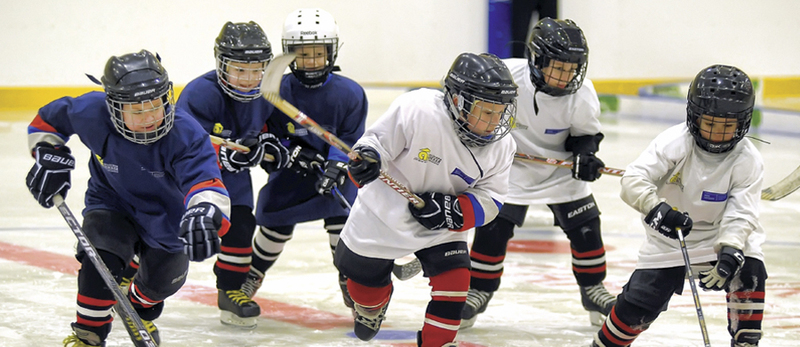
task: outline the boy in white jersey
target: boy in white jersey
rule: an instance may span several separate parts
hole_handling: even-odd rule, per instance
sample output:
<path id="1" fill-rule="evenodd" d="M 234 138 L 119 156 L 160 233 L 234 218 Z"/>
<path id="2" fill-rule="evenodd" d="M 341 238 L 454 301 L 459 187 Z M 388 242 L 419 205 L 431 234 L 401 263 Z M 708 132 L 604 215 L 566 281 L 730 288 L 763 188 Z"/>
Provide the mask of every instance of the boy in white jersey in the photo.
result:
<path id="1" fill-rule="evenodd" d="M 472 326 L 480 313 L 485 311 L 491 298 L 500 285 L 508 242 L 513 237 L 515 226 L 523 226 L 529 205 L 545 204 L 552 210 L 555 222 L 563 231 L 570 241 L 573 274 L 579 287 L 583 306 L 589 312 L 592 324 L 600 325 L 614 303 L 614 297 L 609 294 L 602 283 L 606 275 L 605 250 L 601 234 L 600 212 L 588 183 L 601 177 L 598 171 L 605 164 L 595 155 L 603 138 L 599 123 L 600 104 L 591 81 L 585 78 L 588 61 L 588 46 L 582 31 L 573 21 L 545 18 L 535 24 L 530 31 L 526 46 L 527 59 L 504 59 L 519 87 L 518 111 L 511 134 L 517 144 L 518 152 L 530 155 L 561 159 L 571 158 L 575 163 L 572 171 L 551 166 L 519 161 L 514 162 L 511 170 L 508 197 L 497 218 L 489 224 L 477 228 L 471 251 L 471 279 L 469 295 L 462 316 L 462 329 Z"/>
<path id="2" fill-rule="evenodd" d="M 361 189 L 343 230 L 335 255 L 335 265 L 347 278 L 347 288 L 355 304 L 354 333 L 362 340 L 371 340 L 377 334 L 384 319 L 393 288 L 391 278 L 393 260 L 414 253 L 421 263 L 425 276 L 429 278 L 432 291 L 424 325 L 417 335 L 418 346 L 427 347 L 456 346 L 455 339 L 461 319 L 460 314 L 466 299 L 469 283 L 469 260 L 466 229 L 483 225 L 495 217 L 505 199 L 508 187 L 508 177 L 516 146 L 508 134 L 514 113 L 517 88 L 506 65 L 495 55 L 464 53 L 456 58 L 444 81 L 444 91 L 425 89 L 415 90 L 398 97 L 383 116 L 356 143 L 348 165 L 350 177 Z M 421 197 L 426 205 L 418 210 L 389 186 L 381 183 L 366 184 L 378 178 L 381 168 Z"/>
<path id="3" fill-rule="evenodd" d="M 691 263 L 707 270 L 699 272 L 700 286 L 707 290 L 723 290 L 727 291 L 728 329 L 732 337 L 731 347 L 756 347 L 762 334 L 761 327 L 764 305 L 766 272 L 761 246 L 766 237 L 758 219 L 759 202 L 763 176 L 763 161 L 761 155 L 745 135 L 749 129 L 755 97 L 750 79 L 743 71 L 731 66 L 713 65 L 699 72 L 688 90 L 687 123 L 671 127 L 656 137 L 638 159 L 629 165 L 621 181 L 621 198 L 632 207 L 642 213 L 647 238 L 640 250 L 637 266 L 624 288 L 604 325 L 593 338 L 592 347 L 628 346 L 666 309 L 673 293 L 683 293 L 685 267 L 676 232 L 684 233 Z"/>

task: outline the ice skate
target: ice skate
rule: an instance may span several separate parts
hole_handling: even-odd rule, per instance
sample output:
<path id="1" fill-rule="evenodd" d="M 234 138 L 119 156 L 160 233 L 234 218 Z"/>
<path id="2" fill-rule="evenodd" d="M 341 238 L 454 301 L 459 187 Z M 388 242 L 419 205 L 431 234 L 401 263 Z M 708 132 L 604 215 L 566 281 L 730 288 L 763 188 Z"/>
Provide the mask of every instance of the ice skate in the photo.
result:
<path id="1" fill-rule="evenodd" d="M 260 308 L 258 304 L 252 300 L 241 290 L 231 290 L 227 291 L 219 290 L 218 299 L 218 306 L 220 310 L 220 319 L 221 323 L 228 325 L 236 326 L 248 329 L 252 329 L 256 327 L 257 323 L 257 318 L 260 314 Z"/>
<path id="2" fill-rule="evenodd" d="M 602 283 L 596 285 L 584 287 L 580 287 L 581 298 L 583 307 L 590 313 L 590 324 L 597 326 L 602 326 L 605 320 L 605 318 L 610 312 L 616 302 L 616 297 L 611 295 L 606 289 Z"/>
<path id="3" fill-rule="evenodd" d="M 762 331 L 754 329 L 742 329 L 737 332 L 734 337 L 731 341 L 731 347 L 758 347 L 758 343 L 762 335 Z"/>
<path id="4" fill-rule="evenodd" d="M 97 333 L 84 328 L 76 323 L 72 323 L 71 325 L 73 332 L 73 334 L 69 336 L 62 341 L 65 347 L 75 347 L 98 346 L 105 346 L 105 341 L 101 341 L 101 340 Z"/>
<path id="5" fill-rule="evenodd" d="M 421 347 L 422 345 L 421 331 L 417 331 L 416 339 L 418 347 Z M 458 342 L 453 341 L 453 342 L 446 343 L 440 347 L 458 347 Z"/>
<path id="6" fill-rule="evenodd" d="M 477 318 L 477 315 L 485 311 L 489 302 L 493 295 L 493 292 L 487 292 L 475 289 L 469 289 L 466 301 L 466 304 L 463 309 L 461 315 L 462 320 L 461 322 L 460 329 L 468 328 L 473 326 Z"/>
<path id="7" fill-rule="evenodd" d="M 248 298 L 252 299 L 260 288 L 263 282 L 264 276 L 259 274 L 251 269 L 248 273 L 245 282 L 241 285 L 241 290 Z"/>
<path id="8" fill-rule="evenodd" d="M 354 320 L 354 332 L 357 337 L 363 341 L 368 341 L 374 338 L 377 334 L 385 317 L 389 302 L 391 299 L 391 292 L 386 303 L 378 307 L 366 307 L 354 302 L 354 309 L 356 316 Z"/>
<path id="9" fill-rule="evenodd" d="M 156 325 L 151 321 L 146 320 L 142 319 L 142 323 L 150 336 L 152 340 L 156 345 L 160 345 L 160 340 L 159 331 Z M 142 338 L 132 320 L 126 316 L 124 324 L 130 335 L 132 340 L 135 340 L 134 343 L 137 341 L 142 341 Z"/>

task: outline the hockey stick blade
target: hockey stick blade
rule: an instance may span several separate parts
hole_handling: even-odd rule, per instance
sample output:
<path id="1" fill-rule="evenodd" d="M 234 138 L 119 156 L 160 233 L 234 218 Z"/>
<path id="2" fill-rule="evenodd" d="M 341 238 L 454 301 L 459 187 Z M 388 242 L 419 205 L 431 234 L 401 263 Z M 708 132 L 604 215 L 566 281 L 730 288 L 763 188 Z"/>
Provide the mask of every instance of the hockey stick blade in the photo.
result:
<path id="1" fill-rule="evenodd" d="M 125 325 L 132 341 L 136 347 L 156 347 L 158 346 L 150 335 L 136 312 L 127 297 L 122 291 L 105 264 L 90 241 L 86 236 L 70 209 L 69 209 L 61 195 L 54 195 L 53 200 L 57 208 L 78 240 L 84 251 L 98 271 L 106 285 L 112 292 L 117 302 L 116 307 L 118 313 L 126 322 L 133 322 L 134 327 L 128 327 L 127 323 Z"/>
<path id="2" fill-rule="evenodd" d="M 414 260 L 405 264 L 399 264 L 395 263 L 392 272 L 398 280 L 405 281 L 412 278 L 421 272 L 422 268 L 419 259 L 415 258 Z"/>
<path id="3" fill-rule="evenodd" d="M 550 158 L 536 156 L 520 153 L 515 153 L 514 159 L 524 161 L 547 165 L 556 166 L 564 168 L 570 168 L 574 165 L 572 161 L 562 160 Z M 619 176 L 620 177 L 624 175 L 625 171 L 626 170 L 606 167 L 602 167 L 599 171 L 603 174 L 615 176 Z"/>
<path id="4" fill-rule="evenodd" d="M 265 70 L 261 88 L 263 97 L 281 111 L 297 123 L 335 148 L 350 156 L 353 151 L 348 145 L 331 133 L 323 128 L 317 123 L 290 103 L 282 98 L 279 93 L 281 81 L 284 72 L 289 65 L 295 58 L 296 54 L 283 54 L 272 59 Z M 421 209 L 425 204 L 421 198 L 413 193 L 400 183 L 381 170 L 379 179 L 412 203 L 416 208 Z"/>
<path id="5" fill-rule="evenodd" d="M 798 166 L 791 174 L 777 183 L 769 187 L 762 190 L 761 199 L 771 201 L 775 201 L 783 198 L 800 188 L 800 166 Z"/>
<path id="6" fill-rule="evenodd" d="M 250 149 L 247 147 L 217 136 L 213 135 L 209 135 L 210 139 L 212 143 L 232 149 L 239 152 L 246 153 L 250 152 Z M 273 156 L 265 153 L 264 156 L 263 161 L 274 162 L 275 160 Z"/>

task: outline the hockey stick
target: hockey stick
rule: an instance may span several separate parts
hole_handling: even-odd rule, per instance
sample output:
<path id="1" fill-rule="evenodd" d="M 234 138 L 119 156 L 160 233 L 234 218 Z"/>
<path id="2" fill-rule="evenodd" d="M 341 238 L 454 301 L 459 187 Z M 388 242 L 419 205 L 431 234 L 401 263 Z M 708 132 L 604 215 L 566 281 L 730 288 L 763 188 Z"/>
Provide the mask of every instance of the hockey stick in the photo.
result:
<path id="1" fill-rule="evenodd" d="M 140 347 L 156 347 L 158 346 L 149 334 L 142 321 L 132 306 L 126 295 L 122 293 L 122 291 L 92 244 L 88 239 L 71 211 L 66 204 L 62 196 L 59 194 L 52 197 L 57 208 L 77 238 L 84 251 L 91 261 L 99 273 L 106 285 L 112 292 L 117 302 L 115 306 L 117 312 L 125 321 L 126 328 L 135 346 Z M 129 326 L 133 321 L 133 327 Z M 141 340 L 136 339 L 140 336 Z"/>
<path id="2" fill-rule="evenodd" d="M 280 110 L 296 122 L 334 147 L 349 155 L 355 154 L 349 146 L 334 135 L 323 128 L 317 123 L 284 99 L 280 97 L 279 91 L 282 77 L 285 70 L 295 58 L 296 54 L 285 54 L 273 58 L 267 66 L 262 83 L 261 89 L 263 93 L 263 97 Z M 385 183 L 412 203 L 416 208 L 421 209 L 425 204 L 421 198 L 410 191 L 404 186 L 381 170 L 379 179 Z"/>
<path id="3" fill-rule="evenodd" d="M 248 153 L 250 150 L 249 148 L 223 138 L 213 135 L 209 135 L 210 139 L 212 143 L 232 149 L 236 151 L 244 153 Z M 265 153 L 264 156 L 263 161 L 272 162 L 274 161 L 274 157 L 272 155 Z"/>
<path id="4" fill-rule="evenodd" d="M 705 321 L 700 302 L 698 291 L 696 287 L 689 257 L 683 233 L 680 228 L 676 228 L 676 231 L 685 263 L 687 274 L 689 280 L 695 307 L 705 346 L 706 347 L 710 347 L 710 342 Z"/>
<path id="5" fill-rule="evenodd" d="M 778 200 L 790 194 L 800 188 L 800 166 L 798 166 L 791 174 L 777 183 L 762 190 L 761 199 L 765 200 L 774 201 Z"/>
<path id="6" fill-rule="evenodd" d="M 566 168 L 572 168 L 574 164 L 570 161 L 536 156 L 520 153 L 515 153 L 514 159 L 548 165 L 561 167 Z M 626 170 L 606 167 L 602 167 L 604 168 L 599 169 L 600 173 L 615 176 L 623 176 Z"/>

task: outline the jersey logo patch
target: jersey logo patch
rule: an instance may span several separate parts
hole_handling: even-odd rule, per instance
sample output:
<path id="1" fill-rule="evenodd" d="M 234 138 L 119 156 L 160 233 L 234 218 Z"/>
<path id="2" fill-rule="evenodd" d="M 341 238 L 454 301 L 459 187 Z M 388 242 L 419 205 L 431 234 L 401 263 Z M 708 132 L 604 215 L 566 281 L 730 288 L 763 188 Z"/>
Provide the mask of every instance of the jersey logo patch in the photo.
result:
<path id="1" fill-rule="evenodd" d="M 705 201 L 716 202 L 721 202 L 726 201 L 728 197 L 728 193 L 716 193 L 707 191 L 703 191 L 702 193 L 701 200 Z"/>
<path id="2" fill-rule="evenodd" d="M 439 165 L 442 159 L 439 157 L 432 154 L 431 155 L 431 150 L 428 148 L 424 148 L 419 151 L 418 155 L 414 159 L 414 160 L 425 163 L 425 162 L 429 162 L 435 164 L 435 165 Z"/>
<path id="3" fill-rule="evenodd" d="M 681 190 L 682 192 L 684 189 L 684 185 L 682 184 L 681 173 L 682 172 L 678 172 L 669 179 L 667 183 L 677 185 Z"/>
<path id="4" fill-rule="evenodd" d="M 97 160 L 105 170 L 111 173 L 118 173 L 119 171 L 118 165 L 109 163 L 108 164 L 104 163 L 104 162 L 103 158 L 96 154 L 95 153 L 95 157 Z"/>
<path id="5" fill-rule="evenodd" d="M 462 172 L 459 168 L 455 168 L 451 174 L 461 178 L 462 179 L 469 185 L 471 186 L 475 180 L 475 179 L 470 177 L 466 174 Z"/>
<path id="6" fill-rule="evenodd" d="M 551 135 L 557 134 L 565 131 L 570 130 L 567 128 L 563 128 L 565 129 L 545 129 L 544 134 Z"/>

